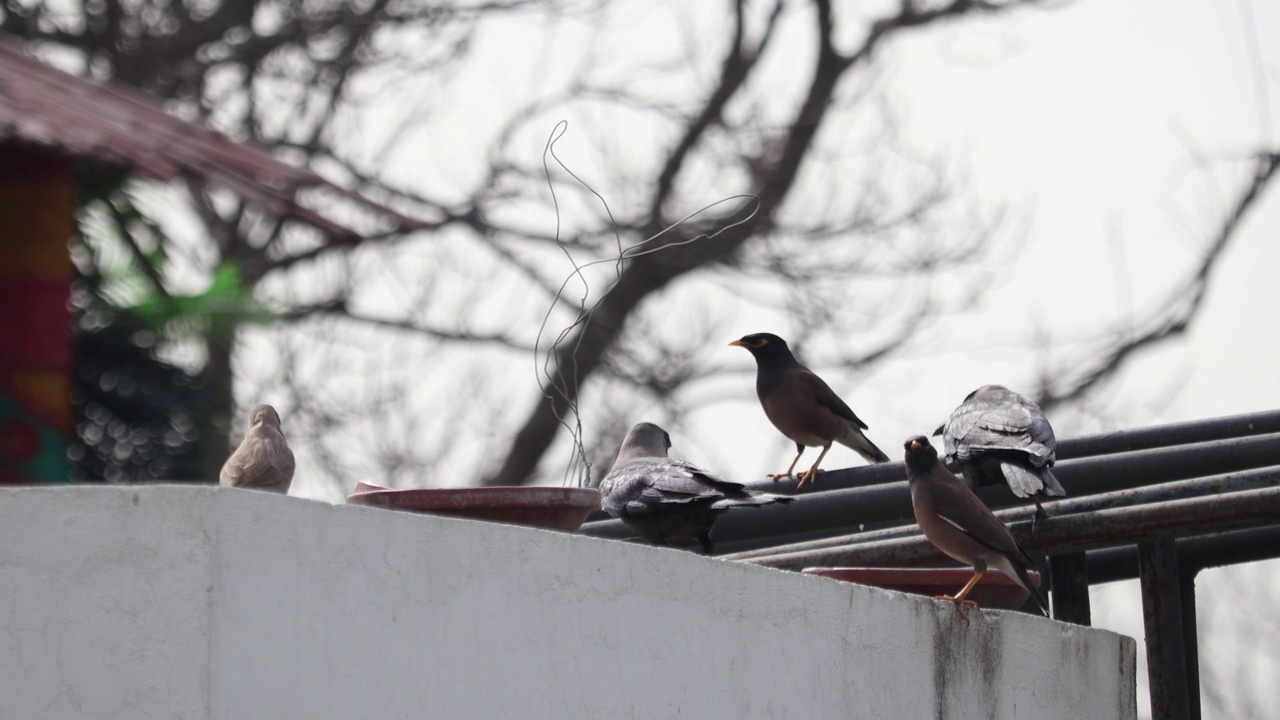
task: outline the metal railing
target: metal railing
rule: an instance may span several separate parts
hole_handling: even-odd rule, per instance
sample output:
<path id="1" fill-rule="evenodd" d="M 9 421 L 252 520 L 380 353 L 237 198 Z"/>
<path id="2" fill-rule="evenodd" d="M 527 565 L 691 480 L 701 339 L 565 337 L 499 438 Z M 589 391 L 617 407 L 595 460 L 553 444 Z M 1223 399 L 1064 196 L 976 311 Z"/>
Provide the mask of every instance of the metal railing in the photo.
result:
<path id="1" fill-rule="evenodd" d="M 1194 580 L 1200 569 L 1280 557 L 1280 410 L 1094 435 L 1061 441 L 1054 470 L 1070 497 L 1042 504 L 1049 517 L 1032 523 L 1034 508 L 1004 487 L 983 488 L 979 493 L 1031 554 L 1047 556 L 1047 575 L 1055 619 L 1090 625 L 1089 585 L 1136 578 L 1141 581 L 1153 718 L 1200 718 Z M 954 565 L 921 536 L 915 524 L 902 463 L 823 472 L 816 483 L 797 493 L 793 483 L 749 482 L 751 488 L 797 495 L 796 502 L 724 515 L 715 528 L 718 553 L 726 558 L 789 570 L 813 566 L 927 566 Z M 597 516 L 582 529 L 583 534 L 620 538 L 633 535 L 620 522 Z"/>

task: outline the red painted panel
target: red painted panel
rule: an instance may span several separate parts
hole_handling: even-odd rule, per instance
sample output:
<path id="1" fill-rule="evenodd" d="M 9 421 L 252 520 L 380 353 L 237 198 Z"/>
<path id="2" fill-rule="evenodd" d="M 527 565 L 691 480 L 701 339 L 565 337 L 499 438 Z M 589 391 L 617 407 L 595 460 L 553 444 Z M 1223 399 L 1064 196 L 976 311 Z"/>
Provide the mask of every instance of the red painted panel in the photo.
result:
<path id="1" fill-rule="evenodd" d="M 0 282 L 0 372 L 19 370 L 62 370 L 70 372 L 72 368 L 72 358 L 70 333 L 71 317 L 68 305 L 71 284 L 69 280 L 55 280 L 20 278 L 3 278 Z"/>

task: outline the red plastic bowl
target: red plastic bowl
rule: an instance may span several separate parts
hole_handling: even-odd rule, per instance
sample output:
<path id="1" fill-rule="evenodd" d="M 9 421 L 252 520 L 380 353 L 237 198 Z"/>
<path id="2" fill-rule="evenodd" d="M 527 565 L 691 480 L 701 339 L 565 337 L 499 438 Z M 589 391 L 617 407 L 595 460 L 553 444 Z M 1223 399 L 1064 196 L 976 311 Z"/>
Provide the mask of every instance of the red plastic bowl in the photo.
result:
<path id="1" fill-rule="evenodd" d="M 814 575 L 925 596 L 955 595 L 974 574 L 970 568 L 905 568 L 841 567 L 811 567 L 801 570 L 805 574 Z M 1029 597 L 1029 593 L 998 570 L 989 570 L 967 596 L 981 607 L 1012 609 L 1020 608 Z M 1039 573 L 1028 572 L 1033 582 L 1040 586 Z"/>
<path id="2" fill-rule="evenodd" d="M 588 488 L 530 487 L 499 487 L 420 489 L 390 489 L 362 482 L 357 484 L 355 492 L 347 497 L 347 503 L 399 510 L 533 527 L 572 533 L 579 529 L 589 514 L 600 507 L 600 496 L 597 490 Z"/>

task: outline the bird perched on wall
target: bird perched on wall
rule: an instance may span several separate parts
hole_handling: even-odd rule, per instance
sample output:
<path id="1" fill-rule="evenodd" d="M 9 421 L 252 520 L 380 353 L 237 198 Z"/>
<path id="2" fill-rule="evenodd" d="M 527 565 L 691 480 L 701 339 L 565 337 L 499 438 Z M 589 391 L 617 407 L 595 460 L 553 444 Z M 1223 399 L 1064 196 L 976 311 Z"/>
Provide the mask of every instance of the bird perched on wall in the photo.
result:
<path id="1" fill-rule="evenodd" d="M 1006 482 L 1017 498 L 1035 498 L 1038 518 L 1045 516 L 1039 500 L 1045 496 L 1064 496 L 1065 491 L 1051 470 L 1056 458 L 1056 439 L 1052 428 L 1038 405 L 1023 396 L 1000 385 L 984 385 L 969 394 L 941 429 L 947 460 L 957 465 L 972 488 Z"/>
<path id="2" fill-rule="evenodd" d="M 271 405 L 261 404 L 256 406 L 250 416 L 249 428 L 239 446 L 224 464 L 219 477 L 219 485 L 227 487 L 238 487 L 272 491 L 287 494 L 292 480 L 295 468 L 295 459 L 282 433 L 280 417 Z"/>
<path id="3" fill-rule="evenodd" d="M 669 540 L 681 538 L 697 539 L 705 555 L 714 552 L 714 544 L 710 536 L 713 525 L 721 514 L 735 507 L 754 507 L 792 502 L 791 497 L 749 491 L 743 485 L 725 480 L 690 463 L 669 458 L 670 439 L 667 432 L 652 423 L 643 422 L 634 426 L 623 441 L 613 467 L 599 485 L 602 498 L 602 508 L 612 516 L 621 520 L 653 545 L 666 545 Z"/>
<path id="4" fill-rule="evenodd" d="M 799 476 L 797 488 L 815 479 L 822 461 L 835 441 L 854 450 L 871 463 L 889 462 L 889 458 L 862 433 L 868 428 L 820 377 L 798 362 L 782 338 L 767 332 L 745 336 L 728 344 L 746 348 L 757 362 L 757 395 L 767 417 L 782 434 L 796 444 L 797 453 L 786 473 L 768 475 L 772 479 L 792 476 L 798 462 L 806 447 L 821 447 L 822 451 L 810 469 Z"/>
<path id="5" fill-rule="evenodd" d="M 965 597 L 992 566 L 997 568 L 1029 592 L 1043 613 L 1048 616 L 1048 602 L 1026 572 L 1035 565 L 1006 528 L 967 485 L 939 462 L 937 451 L 924 436 L 915 436 L 904 443 L 907 472 L 914 515 L 925 537 L 946 555 L 973 568 L 975 574 L 955 596 L 941 596 L 937 599 L 952 600 L 966 621 L 965 606 L 977 607 Z"/>

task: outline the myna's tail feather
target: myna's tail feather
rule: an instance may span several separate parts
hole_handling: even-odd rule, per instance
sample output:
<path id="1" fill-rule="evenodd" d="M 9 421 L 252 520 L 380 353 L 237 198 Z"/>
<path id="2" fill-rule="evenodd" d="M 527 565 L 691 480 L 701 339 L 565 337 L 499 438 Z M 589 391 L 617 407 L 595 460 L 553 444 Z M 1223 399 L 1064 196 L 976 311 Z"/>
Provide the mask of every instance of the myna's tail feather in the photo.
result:
<path id="1" fill-rule="evenodd" d="M 1042 590 L 1033 582 L 1024 566 L 1018 561 L 1003 557 L 997 565 L 1001 570 L 1029 593 L 1041 611 L 1046 617 L 1050 616 L 1049 603 Z"/>
<path id="2" fill-rule="evenodd" d="M 861 430 L 850 423 L 845 433 L 837 439 L 839 443 L 854 450 L 870 463 L 885 463 L 890 461 L 889 457 L 867 438 Z"/>

